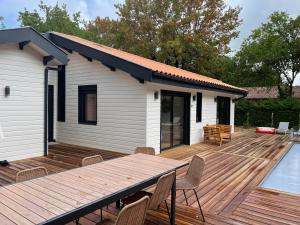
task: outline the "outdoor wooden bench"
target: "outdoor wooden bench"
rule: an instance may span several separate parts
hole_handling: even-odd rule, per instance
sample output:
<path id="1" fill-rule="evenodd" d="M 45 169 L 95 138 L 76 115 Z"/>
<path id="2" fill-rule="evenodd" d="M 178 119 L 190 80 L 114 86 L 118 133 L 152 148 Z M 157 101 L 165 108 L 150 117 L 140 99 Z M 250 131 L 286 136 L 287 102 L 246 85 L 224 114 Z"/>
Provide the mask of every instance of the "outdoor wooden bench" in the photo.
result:
<path id="1" fill-rule="evenodd" d="M 203 127 L 204 131 L 204 142 L 207 143 L 217 143 L 220 145 L 222 144 L 224 140 L 231 140 L 231 134 L 232 126 L 230 125 L 216 124 L 218 125 L 208 125 L 207 123 L 207 125 Z"/>

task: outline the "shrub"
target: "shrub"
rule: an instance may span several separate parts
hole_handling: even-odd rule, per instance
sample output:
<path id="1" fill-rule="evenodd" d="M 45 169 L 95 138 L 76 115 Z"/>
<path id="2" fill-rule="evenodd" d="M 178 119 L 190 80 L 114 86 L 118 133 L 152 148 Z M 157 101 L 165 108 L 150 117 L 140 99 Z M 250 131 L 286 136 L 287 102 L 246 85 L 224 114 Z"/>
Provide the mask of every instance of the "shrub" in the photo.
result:
<path id="1" fill-rule="evenodd" d="M 285 121 L 290 123 L 290 128 L 299 129 L 300 118 L 300 100 L 293 98 L 289 98 L 287 99 L 280 99 L 258 100 L 255 101 L 251 100 L 247 100 L 243 99 L 236 102 L 235 113 L 235 124 L 241 126 L 249 127 L 250 126 L 267 126 L 278 127 L 279 122 Z"/>

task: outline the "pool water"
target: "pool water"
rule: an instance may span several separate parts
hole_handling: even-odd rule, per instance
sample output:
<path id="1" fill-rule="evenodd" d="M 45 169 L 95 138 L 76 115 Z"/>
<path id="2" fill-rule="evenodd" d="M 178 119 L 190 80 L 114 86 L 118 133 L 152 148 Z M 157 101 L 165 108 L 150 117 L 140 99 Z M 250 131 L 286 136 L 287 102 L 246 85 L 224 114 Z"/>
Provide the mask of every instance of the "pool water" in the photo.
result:
<path id="1" fill-rule="evenodd" d="M 296 194 L 300 194 L 300 144 L 294 144 L 286 154 L 272 170 L 263 181 L 261 185 L 261 187 L 273 189 L 285 192 L 287 192 Z"/>

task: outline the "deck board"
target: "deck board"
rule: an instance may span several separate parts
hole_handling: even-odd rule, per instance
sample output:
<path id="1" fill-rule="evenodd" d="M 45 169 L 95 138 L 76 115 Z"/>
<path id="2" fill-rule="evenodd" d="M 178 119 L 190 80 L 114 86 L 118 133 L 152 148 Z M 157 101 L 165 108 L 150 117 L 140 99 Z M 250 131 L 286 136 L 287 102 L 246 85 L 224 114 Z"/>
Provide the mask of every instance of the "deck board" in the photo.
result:
<path id="1" fill-rule="evenodd" d="M 259 184 L 268 172 L 287 151 L 290 144 L 288 136 L 278 135 L 266 135 L 258 134 L 250 130 L 239 130 L 235 133 L 232 141 L 219 146 L 200 143 L 192 146 L 182 146 L 162 152 L 161 157 L 190 161 L 194 154 L 204 158 L 206 164 L 201 185 L 197 191 L 199 195 L 206 219 L 206 223 L 202 222 L 196 199 L 192 192 L 187 192 L 188 202 L 193 207 L 186 207 L 182 191 L 177 193 L 177 225 L 218 224 L 292 224 L 300 224 L 300 196 L 266 190 L 258 187 Z M 123 156 L 123 154 L 102 150 L 63 144 L 49 146 L 49 157 L 40 157 L 12 162 L 8 168 L 0 168 L 0 186 L 12 183 L 15 175 L 19 170 L 36 166 L 45 166 L 51 174 L 79 167 L 82 158 L 90 155 L 101 154 L 105 160 Z M 165 207 L 161 207 L 158 211 L 153 211 L 148 214 L 145 225 L 169 225 Z M 47 206 L 47 212 L 43 212 L 39 215 L 56 214 L 62 209 L 49 202 L 45 196 L 38 200 L 41 208 Z M 24 185 L 23 189 L 6 188 L 7 193 L 0 193 L 10 198 L 16 196 L 21 208 L 23 199 L 18 196 L 18 192 L 27 193 L 29 189 Z M 99 221 L 99 210 L 84 217 L 79 221 L 84 225 L 92 225 Z M 78 200 L 85 201 L 84 195 L 75 197 L 76 189 L 71 191 L 68 183 L 73 179 L 71 175 L 62 180 L 67 184 L 62 191 L 70 190 L 67 195 Z M 104 217 L 115 217 L 119 212 L 112 203 L 104 212 Z M 103 171 L 102 178 L 109 178 L 109 176 L 117 176 L 120 171 Z M 101 189 L 96 189 L 91 183 L 89 191 L 96 195 L 101 193 Z M 186 171 L 186 167 L 178 170 L 178 176 L 182 176 Z M 57 183 L 53 183 L 53 191 L 59 192 Z M 34 188 L 33 192 L 37 195 L 37 187 L 31 182 Z M 92 175 L 97 171 L 89 170 Z M 157 165 L 153 165 L 153 170 L 157 169 Z M 31 224 L 30 220 L 24 222 Z M 54 182 L 49 178 L 49 183 Z M 17 221 L 20 218 L 13 218 Z M 132 168 L 127 168 L 133 172 Z M 40 186 L 48 185 L 45 183 Z"/>
<path id="2" fill-rule="evenodd" d="M 108 201 L 112 202 L 111 198 L 124 198 L 129 194 L 134 194 L 134 190 L 140 186 L 147 187 L 154 184 L 162 175 L 183 167 L 187 165 L 187 162 L 142 154 L 134 154 L 90 165 L 59 173 L 9 185 L 0 188 L 0 214 L 4 215 L 13 222 L 19 225 L 26 224 L 40 224 L 53 219 L 59 224 L 59 221 L 65 221 L 65 214 L 73 211 L 78 213 L 82 213 L 82 207 L 94 206 L 97 202 L 98 206 Z M 23 201 L 22 206 L 18 201 L 14 201 L 10 194 L 6 195 L 1 194 L 1 192 L 13 187 L 18 188 L 31 194 L 31 195 L 57 206 L 64 211 L 61 215 L 43 214 L 43 217 L 39 215 L 41 205 L 39 200 L 29 199 Z M 72 214 L 68 216 L 68 221 L 74 220 L 78 217 Z M 20 197 L 27 198 L 29 194 L 17 193 Z M 40 206 L 32 207 L 32 203 Z M 113 170 L 116 176 L 111 176 Z M 65 177 L 71 178 L 65 181 Z M 43 210 L 47 210 L 47 204 Z"/>

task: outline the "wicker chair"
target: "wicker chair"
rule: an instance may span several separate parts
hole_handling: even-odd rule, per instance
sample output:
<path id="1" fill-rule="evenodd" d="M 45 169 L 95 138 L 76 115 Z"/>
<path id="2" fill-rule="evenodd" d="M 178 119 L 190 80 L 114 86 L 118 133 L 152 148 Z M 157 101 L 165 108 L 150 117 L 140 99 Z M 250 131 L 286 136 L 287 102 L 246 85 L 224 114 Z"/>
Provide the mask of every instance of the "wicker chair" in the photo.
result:
<path id="1" fill-rule="evenodd" d="M 216 127 L 220 128 L 221 139 L 224 140 L 231 140 L 232 136 L 231 135 L 232 126 L 230 125 L 221 124 L 217 124 Z"/>
<path id="2" fill-rule="evenodd" d="M 204 168 L 205 164 L 204 160 L 198 156 L 196 154 L 192 159 L 187 172 L 185 176 L 177 179 L 176 182 L 176 189 L 178 190 L 182 190 L 184 194 L 184 195 L 187 207 L 188 205 L 188 201 L 186 195 L 185 190 L 193 190 L 196 197 L 201 214 L 204 222 L 205 222 L 204 216 L 197 193 L 196 188 L 198 188 L 199 187 Z"/>
<path id="3" fill-rule="evenodd" d="M 91 165 L 97 163 L 103 162 L 104 161 L 101 155 L 95 155 L 87 157 L 86 157 L 82 159 L 82 166 L 86 166 Z"/>
<path id="4" fill-rule="evenodd" d="M 104 161 L 102 156 L 100 155 L 95 155 L 87 157 L 86 157 L 82 159 L 81 165 L 84 166 L 86 166 L 102 162 Z M 101 220 L 102 222 L 103 215 L 103 211 L 101 207 L 100 212 Z M 79 219 L 76 219 L 76 225 L 79 225 Z"/>
<path id="5" fill-rule="evenodd" d="M 203 127 L 204 133 L 204 143 L 208 143 L 213 142 L 218 143 L 220 145 L 222 144 L 222 140 L 220 130 L 220 128 L 215 126 L 212 126 L 208 125 L 210 126 L 205 126 Z"/>
<path id="6" fill-rule="evenodd" d="M 145 196 L 139 200 L 124 207 L 120 212 L 115 222 L 111 220 L 104 220 L 96 224 L 97 225 L 140 225 L 144 224 L 145 219 L 146 215 L 146 211 L 148 207 L 149 201 L 149 196 Z"/>
<path id="7" fill-rule="evenodd" d="M 151 155 L 155 155 L 155 149 L 151 147 L 137 147 L 135 150 L 135 154 L 137 153 L 141 153 Z"/>
<path id="8" fill-rule="evenodd" d="M 44 167 L 34 167 L 36 168 L 32 168 L 19 171 L 16 175 L 16 179 L 15 177 L 16 182 L 20 182 L 29 180 L 41 177 L 48 175 L 48 172 L 46 168 Z"/>
<path id="9" fill-rule="evenodd" d="M 149 196 L 150 200 L 148 208 L 150 210 L 154 210 L 158 209 L 158 208 L 162 202 L 165 202 L 166 207 L 169 218 L 171 221 L 168 205 L 166 200 L 167 200 L 175 178 L 175 172 L 172 172 L 167 174 L 160 177 L 156 185 L 156 187 L 153 193 L 151 193 L 144 191 L 137 192 L 137 193 L 122 200 L 122 203 L 125 205 L 131 204 L 133 202 L 144 197 L 145 196 Z"/>

